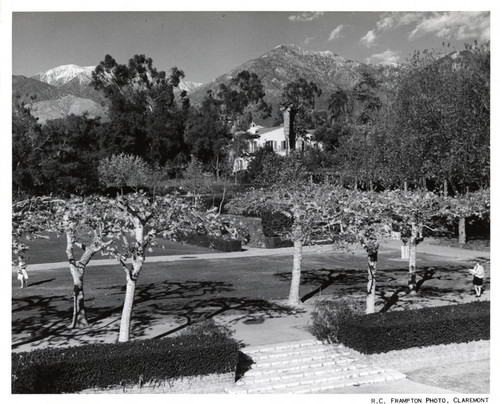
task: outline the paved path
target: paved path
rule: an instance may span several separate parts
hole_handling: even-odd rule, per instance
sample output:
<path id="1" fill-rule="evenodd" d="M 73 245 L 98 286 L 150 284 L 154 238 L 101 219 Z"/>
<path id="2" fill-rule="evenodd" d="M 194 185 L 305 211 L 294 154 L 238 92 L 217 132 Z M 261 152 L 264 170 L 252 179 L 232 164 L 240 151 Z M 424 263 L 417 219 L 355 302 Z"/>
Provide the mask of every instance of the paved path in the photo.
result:
<path id="1" fill-rule="evenodd" d="M 146 262 L 166 262 L 196 260 L 213 260 L 254 257 L 263 256 L 293 256 L 293 247 L 271 249 L 247 247 L 243 251 L 235 252 L 226 252 L 203 254 L 191 254 L 160 256 L 148 256 Z M 435 245 L 432 239 L 427 239 L 417 246 L 417 254 L 427 254 L 445 257 L 450 259 L 464 261 L 473 260 L 477 258 L 489 260 L 490 256 L 489 252 L 478 251 Z M 69 265 L 66 261 L 53 263 L 34 264 L 27 266 L 30 271 L 65 268 Z M 319 254 L 333 252 L 333 245 L 321 245 L 319 246 L 307 246 L 303 247 L 303 254 Z M 381 250 L 400 250 L 402 243 L 398 240 L 389 240 L 381 244 Z M 89 266 L 99 266 L 116 265 L 116 260 L 109 258 L 107 259 L 99 259 L 90 261 Z M 357 248 L 354 253 L 365 254 L 361 248 Z"/>

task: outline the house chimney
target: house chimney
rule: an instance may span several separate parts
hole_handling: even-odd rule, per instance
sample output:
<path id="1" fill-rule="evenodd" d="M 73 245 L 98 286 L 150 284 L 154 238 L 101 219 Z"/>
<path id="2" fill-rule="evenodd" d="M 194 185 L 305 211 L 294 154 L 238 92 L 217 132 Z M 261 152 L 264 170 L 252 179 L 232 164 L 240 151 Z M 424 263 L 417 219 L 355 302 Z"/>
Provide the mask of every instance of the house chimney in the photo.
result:
<path id="1" fill-rule="evenodd" d="M 283 107 L 284 132 L 285 138 L 287 142 L 287 152 L 295 149 L 296 139 L 294 127 L 294 114 L 293 107 L 291 104 Z"/>

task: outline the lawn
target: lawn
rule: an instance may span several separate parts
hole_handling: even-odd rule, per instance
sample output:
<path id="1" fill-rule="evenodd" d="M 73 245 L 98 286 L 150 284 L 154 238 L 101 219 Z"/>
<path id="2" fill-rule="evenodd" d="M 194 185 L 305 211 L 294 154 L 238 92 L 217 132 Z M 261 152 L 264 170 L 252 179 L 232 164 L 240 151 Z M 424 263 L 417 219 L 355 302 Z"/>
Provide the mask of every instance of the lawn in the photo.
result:
<path id="1" fill-rule="evenodd" d="M 29 259 L 28 264 L 35 264 L 67 261 L 66 250 L 66 235 L 62 236 L 51 232 L 48 239 L 39 239 L 28 242 L 30 247 L 27 253 Z M 158 246 L 148 253 L 149 256 L 170 255 L 182 255 L 197 254 L 212 253 L 216 251 L 203 247 L 163 240 L 159 238 L 157 240 Z M 81 252 L 75 247 L 75 255 L 78 257 Z M 84 243 L 90 241 L 88 240 L 83 240 Z M 98 258 L 99 254 L 95 256 Z"/>
<path id="2" fill-rule="evenodd" d="M 294 311 L 275 302 L 288 297 L 292 256 L 269 256 L 248 258 L 183 260 L 172 262 L 146 263 L 138 283 L 133 320 L 132 338 L 150 336 L 151 327 L 163 324 L 162 334 L 167 335 L 205 317 L 228 314 L 241 314 L 243 319 L 257 313 L 270 317 L 289 315 Z M 92 327 L 86 331 L 68 329 L 72 311 L 72 282 L 68 269 L 37 270 L 30 273 L 30 286 L 26 289 L 18 289 L 18 284 L 13 273 L 12 332 L 14 350 L 23 350 L 38 346 L 66 346 L 70 344 L 115 340 L 125 289 L 125 276 L 118 266 L 97 266 L 87 268 L 85 280 L 87 313 Z M 420 253 L 417 264 L 420 276 L 425 270 L 433 272 L 433 276 L 422 284 L 418 297 L 403 296 L 407 280 L 407 263 L 400 260 L 398 251 L 389 250 L 380 252 L 377 280 L 377 310 L 387 305 L 390 310 L 412 308 L 433 304 L 459 303 L 470 297 L 470 277 L 467 272 L 470 263 L 456 261 L 450 262 L 440 257 Z M 308 254 L 304 256 L 301 291 L 304 302 L 319 295 L 337 298 L 349 296 L 364 300 L 367 280 L 366 257 L 362 252 L 356 254 L 340 253 Z M 485 269 L 489 274 L 489 264 Z"/>

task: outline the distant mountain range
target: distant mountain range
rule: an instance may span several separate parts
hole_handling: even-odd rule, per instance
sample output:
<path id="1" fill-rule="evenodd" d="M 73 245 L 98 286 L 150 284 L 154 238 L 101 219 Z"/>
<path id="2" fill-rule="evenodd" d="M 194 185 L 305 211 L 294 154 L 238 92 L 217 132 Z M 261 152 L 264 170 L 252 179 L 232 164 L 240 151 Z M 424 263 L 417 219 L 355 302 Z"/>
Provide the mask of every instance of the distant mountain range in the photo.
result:
<path id="1" fill-rule="evenodd" d="M 205 84 L 182 81 L 178 89 L 187 91 L 193 105 L 199 104 L 210 90 L 216 92 L 219 85 L 227 82 L 241 71 L 246 70 L 256 73 L 262 81 L 266 94 L 266 99 L 275 109 L 279 105 L 281 94 L 285 86 L 301 77 L 314 82 L 323 90 L 323 96 L 319 101 L 319 107 L 326 107 L 326 98 L 338 87 L 351 88 L 358 82 L 364 72 L 369 72 L 383 83 L 390 83 L 391 79 L 399 70 L 397 66 L 376 66 L 346 59 L 330 51 L 317 52 L 307 51 L 295 45 L 280 45 L 258 58 L 249 61 Z M 86 111 L 92 116 L 106 117 L 106 102 L 102 95 L 90 86 L 91 76 L 94 66 L 82 67 L 70 64 L 51 69 L 28 78 L 24 76 L 13 76 L 13 96 L 31 106 L 33 115 L 42 123 L 48 120 L 63 117 L 70 113 L 81 114 Z"/>
<path id="2" fill-rule="evenodd" d="M 204 98 L 208 91 L 216 92 L 220 84 L 227 83 L 241 71 L 246 70 L 256 73 L 261 80 L 266 93 L 266 101 L 272 105 L 274 111 L 279 110 L 282 92 L 286 85 L 297 80 L 302 77 L 308 81 L 313 81 L 321 89 L 323 94 L 319 99 L 317 107 L 321 109 L 326 109 L 328 96 L 339 87 L 346 89 L 350 89 L 358 83 L 364 72 L 370 73 L 381 82 L 382 86 L 387 85 L 399 70 L 399 66 L 371 65 L 346 59 L 330 51 L 307 51 L 296 45 L 280 45 L 258 58 L 251 60 L 220 76 L 212 81 L 197 88 L 190 96 L 192 104 L 198 104 Z M 260 121 L 257 117 L 256 122 Z"/>

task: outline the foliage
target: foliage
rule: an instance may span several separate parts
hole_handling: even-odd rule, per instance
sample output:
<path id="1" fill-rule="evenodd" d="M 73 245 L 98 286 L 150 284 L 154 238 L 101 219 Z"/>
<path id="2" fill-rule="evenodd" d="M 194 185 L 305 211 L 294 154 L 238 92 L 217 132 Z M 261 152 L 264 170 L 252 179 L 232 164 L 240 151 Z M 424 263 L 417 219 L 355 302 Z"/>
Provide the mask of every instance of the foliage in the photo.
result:
<path id="1" fill-rule="evenodd" d="M 417 347 L 485 340 L 490 339 L 490 302 L 475 302 L 470 304 L 451 305 L 438 307 L 370 314 L 359 318 L 353 318 L 342 323 L 338 336 L 338 340 L 345 345 L 366 354 L 378 353 Z"/>
<path id="2" fill-rule="evenodd" d="M 266 116 L 270 113 L 270 108 L 263 99 L 265 95 L 261 81 L 255 73 L 251 73 L 245 70 L 239 73 L 236 77 L 232 78 L 228 85 L 221 84 L 216 94 L 208 93 L 199 107 L 190 114 L 186 124 L 185 140 L 191 148 L 191 154 L 206 165 L 210 165 L 218 179 L 223 165 L 223 160 L 230 158 L 233 136 L 239 131 L 245 131 L 252 119 L 250 109 L 252 108 Z"/>
<path id="3" fill-rule="evenodd" d="M 39 393 L 73 393 L 91 388 L 106 388 L 114 386 L 141 385 L 148 382 L 163 383 L 184 377 L 217 373 L 222 374 L 235 371 L 238 358 L 239 344 L 232 338 L 227 328 L 209 322 L 204 324 L 196 325 L 178 337 L 110 344 L 95 344 L 61 349 L 51 348 L 12 354 L 12 390 L 14 394 Z"/>
<path id="4" fill-rule="evenodd" d="M 220 114 L 221 102 L 213 97 L 209 94 L 202 102 L 201 106 L 190 114 L 186 123 L 186 130 L 185 135 L 186 143 L 190 146 L 192 155 L 205 164 L 210 165 L 213 169 L 226 155 L 227 151 L 227 147 L 231 138 L 230 129 L 225 121 L 221 119 Z"/>
<path id="5" fill-rule="evenodd" d="M 152 170 L 146 162 L 141 157 L 122 153 L 118 155 L 113 155 L 100 160 L 98 167 L 99 179 L 100 183 L 109 188 L 112 187 L 121 189 L 122 193 L 125 187 L 131 187 L 136 193 L 139 188 L 146 187 L 149 183 L 152 176 Z"/>
<path id="6" fill-rule="evenodd" d="M 313 82 L 300 77 L 299 79 L 286 85 L 282 94 L 282 104 L 286 107 L 290 105 L 292 106 L 292 110 L 295 117 L 294 123 L 295 127 L 295 131 L 297 135 L 301 136 L 305 134 L 307 129 L 313 128 L 312 113 L 315 107 L 316 98 L 321 96 L 322 90 Z"/>
<path id="7" fill-rule="evenodd" d="M 355 300 L 348 298 L 343 298 L 336 300 L 320 300 L 315 303 L 314 311 L 311 314 L 312 324 L 309 326 L 309 330 L 318 340 L 330 343 L 339 343 L 339 331 L 344 321 L 354 318 L 359 318 L 363 313 L 363 309 Z"/>
<path id="8" fill-rule="evenodd" d="M 229 339 L 233 338 L 234 330 L 230 329 L 226 324 L 220 324 L 216 322 L 211 318 L 192 325 L 184 330 L 180 335 L 187 337 L 198 338 L 201 342 L 207 338 L 219 338 L 222 340 Z"/>
<path id="9" fill-rule="evenodd" d="M 12 208 L 12 225 L 11 229 L 12 241 L 12 252 L 16 259 L 18 264 L 20 260 L 24 261 L 28 258 L 27 254 L 29 249 L 29 242 L 34 239 L 47 238 L 46 231 L 53 229 L 52 224 L 54 212 L 54 203 L 58 203 L 53 198 L 47 197 L 35 197 L 13 203 Z"/>
<path id="10" fill-rule="evenodd" d="M 256 185 L 265 187 L 282 184 L 290 182 L 299 183 L 305 182 L 308 178 L 308 168 L 305 164 L 309 161 L 304 159 L 300 152 L 294 152 L 286 157 L 276 154 L 271 148 L 265 147 L 260 149 L 255 153 L 253 158 L 250 162 L 248 168 L 248 178 Z"/>
<path id="11" fill-rule="evenodd" d="M 294 240 L 299 240 L 305 243 L 321 235 L 331 237 L 331 233 L 339 218 L 336 208 L 337 201 L 345 191 L 341 189 L 329 189 L 313 184 L 291 184 L 276 186 L 265 189 L 258 189 L 235 197 L 229 202 L 228 207 L 230 213 L 248 215 L 260 215 L 264 212 L 278 212 L 293 220 L 292 227 L 281 233 L 283 237 Z"/>
<path id="12" fill-rule="evenodd" d="M 133 306 L 136 283 L 143 268 L 146 257 L 146 253 L 154 244 L 155 237 L 161 237 L 172 240 L 178 240 L 182 236 L 193 232 L 202 235 L 208 235 L 217 237 L 238 238 L 238 229 L 233 227 L 228 223 L 219 219 L 219 215 L 213 211 L 203 212 L 187 199 L 172 195 L 153 198 L 147 197 L 143 192 L 123 196 L 109 202 L 116 208 L 116 213 L 112 221 L 113 231 L 110 235 L 117 241 L 111 253 L 116 257 L 126 276 L 126 291 L 120 327 L 119 342 L 129 341 L 131 315 Z M 126 263 L 129 258 L 131 263 Z"/>
<path id="13" fill-rule="evenodd" d="M 447 180 L 455 190 L 464 191 L 466 186 L 480 187 L 489 184 L 490 82 L 490 55 L 489 44 L 480 45 L 476 44 L 461 52 L 456 52 L 443 57 L 443 52 L 433 51 L 415 52 L 405 73 L 401 75 L 393 105 L 394 118 L 387 137 L 390 142 L 394 163 L 399 166 L 396 170 L 406 173 L 408 179 L 426 178 L 438 181 Z"/>
<path id="14" fill-rule="evenodd" d="M 134 154 L 143 158 L 150 163 L 155 163 L 162 166 L 168 161 L 172 162 L 177 159 L 182 159 L 187 152 L 183 137 L 184 127 L 189 108 L 189 102 L 185 92 L 180 92 L 176 100 L 174 90 L 178 85 L 184 73 L 176 67 L 171 68 L 170 75 L 153 67 L 153 60 L 143 55 L 134 55 L 126 64 L 118 64 L 112 56 L 106 55 L 104 61 L 101 61 L 92 74 L 92 84 L 95 89 L 102 92 L 110 105 L 109 110 L 110 121 L 103 125 L 100 132 L 100 143 L 101 149 L 106 151 L 106 155 L 123 153 Z"/>
<path id="15" fill-rule="evenodd" d="M 339 149 L 343 142 L 347 141 L 350 136 L 350 131 L 349 126 L 337 123 L 326 123 L 317 128 L 317 129 L 314 133 L 314 139 L 317 141 L 322 143 L 325 150 L 330 153 L 334 153 L 338 149 Z"/>
<path id="16" fill-rule="evenodd" d="M 12 188 L 14 193 L 19 198 L 23 198 L 27 192 L 32 193 L 34 189 L 34 185 L 32 175 L 33 168 L 31 159 L 36 142 L 41 132 L 41 126 L 31 114 L 29 109 L 22 103 L 15 102 L 12 114 Z"/>
<path id="17" fill-rule="evenodd" d="M 260 79 L 256 73 L 245 70 L 240 72 L 230 80 L 229 87 L 221 83 L 217 95 L 218 99 L 221 101 L 222 113 L 228 120 L 237 121 L 243 114 L 246 108 L 253 104 L 257 111 L 261 111 L 264 118 L 270 116 L 271 110 L 271 106 L 266 103 L 264 99 L 265 95 L 265 91 Z"/>
<path id="18" fill-rule="evenodd" d="M 283 158 L 274 152 L 271 147 L 265 146 L 258 149 L 254 154 L 248 166 L 248 179 L 255 184 L 264 185 L 268 185 L 273 183 L 269 176 L 276 171 L 270 168 L 282 165 Z"/>
<path id="19" fill-rule="evenodd" d="M 183 188 L 189 191 L 189 193 L 195 196 L 204 193 L 211 191 L 216 180 L 213 174 L 209 172 L 203 171 L 203 164 L 197 159 L 193 157 L 187 167 L 183 174 L 182 182 L 181 183 Z"/>
<path id="20" fill-rule="evenodd" d="M 158 71 L 153 66 L 153 60 L 143 55 L 135 55 L 129 60 L 127 65 L 118 64 L 114 58 L 108 54 L 99 64 L 92 73 L 92 85 L 97 90 L 103 91 L 105 97 L 111 101 L 111 116 L 125 112 L 135 111 L 143 113 L 152 111 L 162 103 L 173 103 L 173 88 L 177 87 L 184 73 L 176 67 L 172 68 L 169 78 L 164 71 Z"/>
<path id="21" fill-rule="evenodd" d="M 423 227 L 431 228 L 436 223 L 433 219 L 441 212 L 443 201 L 442 197 L 431 192 L 424 192 L 420 191 L 406 192 L 398 190 L 386 191 L 380 195 L 383 202 L 392 215 L 393 223 L 398 224 L 403 233 L 408 232 L 412 225 L 416 226 L 421 238 L 423 235 Z"/>
<path id="22" fill-rule="evenodd" d="M 482 189 L 477 191 L 455 196 L 456 197 L 445 197 L 443 201 L 442 209 L 441 213 L 452 220 L 463 218 L 475 217 L 481 219 L 489 217 L 491 204 L 490 199 L 490 189 Z"/>
<path id="23" fill-rule="evenodd" d="M 72 194 L 90 194 L 98 189 L 98 176 L 95 161 L 99 160 L 101 153 L 96 130 L 100 125 L 100 121 L 83 116 L 70 115 L 66 118 L 49 121 L 41 128 L 39 133 L 30 140 L 25 151 L 26 164 L 30 166 L 25 173 L 31 176 L 30 182 L 24 182 L 28 192 L 37 195 L 52 194 L 66 196 Z"/>
<path id="24" fill-rule="evenodd" d="M 266 211 L 261 213 L 262 227 L 263 232 L 265 237 L 274 237 L 279 236 L 285 233 L 290 231 L 293 223 L 293 219 L 285 214 L 278 212 L 268 212 Z"/>
<path id="25" fill-rule="evenodd" d="M 360 124 L 366 124 L 373 119 L 373 114 L 382 106 L 382 102 L 377 92 L 380 83 L 374 76 L 367 72 L 363 72 L 360 81 L 356 84 L 352 90 L 354 100 L 357 104 L 358 114 L 356 121 Z"/>

